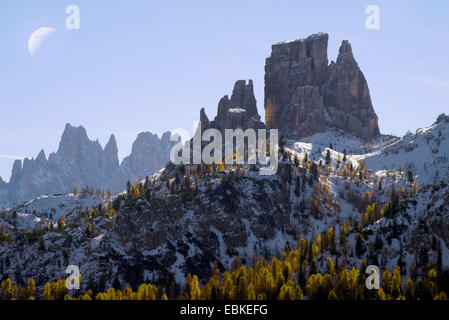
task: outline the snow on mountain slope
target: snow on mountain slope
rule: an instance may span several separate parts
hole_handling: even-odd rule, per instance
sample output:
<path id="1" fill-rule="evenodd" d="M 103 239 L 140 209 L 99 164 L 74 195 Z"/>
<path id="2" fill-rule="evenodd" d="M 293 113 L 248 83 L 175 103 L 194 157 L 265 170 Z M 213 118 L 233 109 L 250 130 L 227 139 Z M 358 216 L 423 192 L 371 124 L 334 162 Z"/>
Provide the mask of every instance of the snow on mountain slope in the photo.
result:
<path id="1" fill-rule="evenodd" d="M 418 181 L 420 185 L 437 183 L 441 180 L 449 180 L 449 123 L 446 118 L 442 117 L 438 121 L 431 126 L 423 129 L 419 129 L 414 133 L 408 133 L 403 137 L 376 150 L 367 154 L 350 157 L 354 161 L 363 160 L 370 169 L 378 171 L 383 170 L 392 170 L 396 169 L 404 172 L 411 171 L 413 175 Z"/>
<path id="2" fill-rule="evenodd" d="M 364 140 L 342 131 L 329 130 L 324 132 L 315 134 L 309 137 L 303 138 L 299 141 L 291 140 L 286 141 L 288 145 L 295 145 L 296 147 L 305 146 L 304 143 L 312 144 L 313 149 L 308 151 L 316 152 L 320 150 L 323 150 L 331 145 L 333 150 L 343 153 L 345 150 L 347 154 L 365 154 L 377 150 L 386 144 L 398 139 L 397 137 L 386 135 L 382 135 L 378 138 L 370 140 L 368 143 Z"/>
<path id="3" fill-rule="evenodd" d="M 333 233 L 336 243 L 324 250 L 318 257 L 318 269 L 325 269 L 327 255 L 342 264 L 359 267 L 362 259 L 383 268 L 401 264 L 405 275 L 415 271 L 414 266 L 441 260 L 442 266 L 449 266 L 448 252 L 449 240 L 449 189 L 446 176 L 439 176 L 444 182 L 433 183 L 432 173 L 445 172 L 448 164 L 440 160 L 447 152 L 448 123 L 440 120 L 436 124 L 413 135 L 407 135 L 401 139 L 385 136 L 368 145 L 347 135 L 319 134 L 299 142 L 289 141 L 280 155 L 278 172 L 272 176 L 260 176 L 258 170 L 249 166 L 218 168 L 211 166 L 171 166 L 142 183 L 121 194 L 115 199 L 102 200 L 73 194 L 40 197 L 17 207 L 15 228 L 10 214 L 2 217 L 9 227 L 8 233 L 11 237 L 0 244 L 0 261 L 10 261 L 4 267 L 5 272 L 17 279 L 35 278 L 38 285 L 63 278 L 65 267 L 69 264 L 78 265 L 85 279 L 84 288 L 108 289 L 115 283 L 132 287 L 148 280 L 161 281 L 171 272 L 182 283 L 188 273 L 195 274 L 202 280 L 207 279 L 215 260 L 222 269 L 228 268 L 236 255 L 246 264 L 255 254 L 270 258 L 281 253 L 285 245 L 296 246 L 301 237 L 313 242 L 319 234 L 324 239 Z M 413 162 L 415 170 L 421 163 L 433 163 L 428 180 L 431 185 L 425 185 L 425 176 L 418 170 L 413 172 L 420 182 L 420 190 L 410 184 L 405 165 L 399 163 L 406 160 Z M 99 204 L 108 209 L 94 214 L 88 208 Z M 66 227 L 55 225 L 62 214 L 66 215 Z M 85 210 L 84 214 L 74 215 L 69 212 Z"/>
<path id="4" fill-rule="evenodd" d="M 362 159 L 369 170 L 376 171 L 378 176 L 383 176 L 395 170 L 403 175 L 407 175 L 409 170 L 420 185 L 426 185 L 449 179 L 449 119 L 440 116 L 439 120 L 429 127 L 419 129 L 400 138 L 385 135 L 368 143 L 356 137 L 340 132 L 326 132 L 317 134 L 297 142 L 293 141 L 287 141 L 287 147 L 297 153 L 301 160 L 307 152 L 309 159 L 317 161 L 324 160 L 328 148 L 333 159 L 342 159 L 346 150 L 347 158 L 355 167 Z"/>
<path id="5" fill-rule="evenodd" d="M 13 210 L 16 210 L 20 212 L 31 212 L 39 217 L 44 216 L 49 216 L 56 220 L 57 220 L 63 215 L 67 215 L 74 212 L 81 212 L 105 202 L 104 200 L 99 198 L 94 195 L 91 195 L 86 192 L 82 192 L 81 194 L 77 194 L 71 193 L 59 195 L 45 195 L 37 197 L 35 199 L 28 201 L 13 208 Z"/>
<path id="6" fill-rule="evenodd" d="M 77 194 L 71 193 L 55 195 L 43 195 L 9 209 L 0 210 L 0 225 L 4 224 L 15 229 L 24 231 L 28 230 L 32 230 L 39 227 L 49 226 L 50 222 L 56 223 L 62 216 L 67 217 L 74 213 L 81 213 L 87 211 L 100 204 L 105 205 L 107 202 L 94 194 L 90 194 L 88 190 L 84 190 Z"/>

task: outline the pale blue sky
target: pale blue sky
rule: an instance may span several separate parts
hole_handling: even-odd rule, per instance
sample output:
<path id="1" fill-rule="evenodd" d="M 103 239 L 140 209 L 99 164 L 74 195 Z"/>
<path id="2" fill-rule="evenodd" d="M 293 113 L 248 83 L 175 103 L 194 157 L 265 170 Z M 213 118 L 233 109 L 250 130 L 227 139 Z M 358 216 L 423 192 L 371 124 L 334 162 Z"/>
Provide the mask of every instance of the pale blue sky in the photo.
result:
<path id="1" fill-rule="evenodd" d="M 449 110 L 449 25 L 448 21 L 449 1 L 362 1 L 310 1 L 261 1 L 167 1 L 129 0 L 125 1 L 75 0 L 1 0 L 0 6 L 0 154 L 35 157 L 42 147 L 48 154 L 56 150 L 66 122 L 86 127 L 90 139 L 98 139 L 103 146 L 111 133 L 115 133 L 121 157 L 127 155 L 137 134 L 142 131 L 161 132 L 179 127 L 191 130 L 192 122 L 198 118 L 200 108 L 204 106 L 209 117 L 214 117 L 219 98 L 230 93 L 235 80 L 252 78 L 254 82 L 259 111 L 263 115 L 264 64 L 272 43 L 284 40 L 301 38 L 316 32 L 330 33 L 329 58 L 335 59 L 342 39 L 350 40 L 356 58 L 367 79 L 382 133 L 400 134 L 431 124 L 439 113 Z M 33 31 L 44 26 L 54 27 L 57 31 L 46 39 L 33 57 L 28 54 L 27 41 Z M 70 4 L 78 5 L 81 13 L 81 29 L 76 31 L 65 30 L 65 7 Z M 380 30 L 365 29 L 366 5 L 379 5 L 381 22 Z M 13 159 L 0 157 L 0 176 L 9 179 Z"/>

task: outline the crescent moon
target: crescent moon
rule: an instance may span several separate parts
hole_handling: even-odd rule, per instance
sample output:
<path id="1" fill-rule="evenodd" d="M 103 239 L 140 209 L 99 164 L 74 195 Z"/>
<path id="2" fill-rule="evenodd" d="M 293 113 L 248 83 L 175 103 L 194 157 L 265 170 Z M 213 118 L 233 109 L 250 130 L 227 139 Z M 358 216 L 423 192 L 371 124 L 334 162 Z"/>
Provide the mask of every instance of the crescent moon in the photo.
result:
<path id="1" fill-rule="evenodd" d="M 30 55 L 33 56 L 36 51 L 41 45 L 45 38 L 46 38 L 57 30 L 53 29 L 55 28 L 47 27 L 43 27 L 34 31 L 31 35 L 28 40 L 28 50 Z"/>

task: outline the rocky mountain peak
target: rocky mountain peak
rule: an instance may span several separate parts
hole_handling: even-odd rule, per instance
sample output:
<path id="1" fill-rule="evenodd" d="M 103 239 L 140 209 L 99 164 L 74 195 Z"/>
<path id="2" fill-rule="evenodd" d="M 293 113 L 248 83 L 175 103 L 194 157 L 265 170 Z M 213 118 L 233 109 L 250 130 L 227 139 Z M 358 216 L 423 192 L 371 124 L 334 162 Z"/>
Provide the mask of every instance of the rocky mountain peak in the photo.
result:
<path id="1" fill-rule="evenodd" d="M 113 190 L 122 190 L 128 181 L 135 181 L 138 179 L 142 179 L 154 173 L 165 166 L 170 159 L 170 149 L 176 143 L 171 141 L 170 140 L 171 132 L 164 132 L 159 139 L 158 135 L 150 132 L 143 132 L 138 134 L 138 135 L 132 146 L 132 151 L 130 155 L 124 158 L 120 166 L 111 179 L 108 185 Z"/>
<path id="2" fill-rule="evenodd" d="M 103 151 L 102 158 L 103 156 L 102 170 L 103 168 L 103 175 L 102 180 L 108 179 L 119 169 L 118 149 L 116 141 L 114 134 L 111 135 Z"/>
<path id="3" fill-rule="evenodd" d="M 319 33 L 306 38 L 292 41 L 286 41 L 273 45 L 271 56 L 266 60 L 265 75 L 265 109 L 266 125 L 271 128 L 278 128 L 283 136 L 294 138 L 300 138 L 331 129 L 340 129 L 361 138 L 368 140 L 379 136 L 378 119 L 372 105 L 367 83 L 354 58 L 351 45 L 348 40 L 343 41 L 340 47 L 337 62 L 328 64 L 327 51 L 328 37 L 327 33 Z"/>
<path id="4" fill-rule="evenodd" d="M 260 118 L 257 109 L 257 103 L 254 95 L 253 82 L 250 78 L 247 85 L 245 80 L 240 80 L 236 81 L 230 101 L 232 108 L 238 108 L 246 110 L 248 119 L 254 116 Z"/>
<path id="5" fill-rule="evenodd" d="M 22 161 L 18 159 L 14 161 L 11 175 L 10 182 L 12 181 L 16 181 L 19 177 L 20 173 L 22 169 Z"/>
<path id="6" fill-rule="evenodd" d="M 77 143 L 75 142 L 87 141 L 89 140 L 85 128 L 82 126 L 77 127 L 73 126 L 69 123 L 67 123 L 65 127 L 64 131 L 62 135 L 59 147 L 59 151 L 63 151 L 64 149 L 68 147 L 73 147 L 71 146 Z"/>
<path id="7" fill-rule="evenodd" d="M 68 123 L 66 125 L 60 141 L 58 151 L 48 160 L 60 166 L 63 162 L 69 168 L 78 171 L 77 175 L 82 175 L 87 174 L 86 178 L 90 181 L 94 170 L 95 164 L 99 162 L 102 155 L 102 147 L 98 141 L 92 141 L 88 138 L 86 130 L 83 126 L 75 127 Z M 79 170 L 82 166 L 85 170 L 79 171 Z M 67 179 L 71 179 L 68 175 Z M 94 183 L 94 180 L 89 182 Z"/>
<path id="8" fill-rule="evenodd" d="M 447 115 L 444 113 L 443 113 L 439 115 L 436 120 L 436 123 L 449 123 L 449 115 Z"/>
<path id="9" fill-rule="evenodd" d="M 341 45 L 339 49 L 339 52 L 340 54 L 352 52 L 352 47 L 348 40 L 343 40 Z"/>
<path id="10" fill-rule="evenodd" d="M 161 137 L 161 141 L 166 142 L 170 142 L 171 132 L 169 131 L 167 131 L 163 133 Z"/>
<path id="11" fill-rule="evenodd" d="M 251 128 L 264 128 L 265 126 L 260 120 L 260 116 L 257 110 L 257 103 L 255 98 L 252 79 L 246 83 L 246 80 L 237 80 L 234 86 L 230 100 L 228 95 L 223 96 L 218 103 L 217 114 L 213 121 L 209 121 L 203 107 L 200 111 L 200 120 L 203 131 L 209 128 L 214 128 L 220 130 L 223 134 L 225 129 L 233 129 L 240 128 L 244 130 Z"/>
<path id="12" fill-rule="evenodd" d="M 136 139 L 133 143 L 132 148 L 132 152 L 137 152 L 140 150 L 146 150 L 148 146 L 156 140 L 159 139 L 157 135 L 150 132 L 142 132 L 138 134 Z"/>
<path id="13" fill-rule="evenodd" d="M 45 152 L 42 148 L 38 155 L 36 159 L 37 162 L 45 162 L 47 161 L 46 157 Z"/>
<path id="14" fill-rule="evenodd" d="M 201 127 L 203 128 L 205 128 L 209 127 L 209 120 L 205 112 L 205 109 L 203 108 L 201 108 L 200 113 L 200 119 Z"/>
<path id="15" fill-rule="evenodd" d="M 118 162 L 118 149 L 116 140 L 114 134 L 111 134 L 111 135 L 104 149 L 104 153 L 107 158 L 111 158 L 111 160 L 117 160 L 117 164 Z"/>

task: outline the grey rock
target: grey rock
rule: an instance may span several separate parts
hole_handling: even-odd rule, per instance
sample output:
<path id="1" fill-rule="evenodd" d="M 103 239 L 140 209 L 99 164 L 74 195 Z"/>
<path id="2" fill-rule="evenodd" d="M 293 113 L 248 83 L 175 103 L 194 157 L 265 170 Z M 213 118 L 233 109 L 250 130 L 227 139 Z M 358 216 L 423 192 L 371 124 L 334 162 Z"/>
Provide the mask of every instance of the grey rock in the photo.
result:
<path id="1" fill-rule="evenodd" d="M 265 128 L 264 124 L 260 119 L 257 109 L 257 103 L 254 94 L 253 84 L 252 80 L 249 80 L 247 85 L 245 80 L 237 80 L 234 86 L 233 93 L 230 100 L 227 95 L 220 99 L 217 109 L 217 114 L 213 121 L 210 121 L 202 108 L 200 112 L 200 120 L 203 131 L 209 128 L 214 128 L 220 130 L 224 134 L 224 129 L 235 129 L 239 128 L 243 130 L 250 128 Z"/>
<path id="2" fill-rule="evenodd" d="M 436 120 L 436 123 L 449 123 L 449 115 L 447 115 L 444 113 L 443 113 L 439 115 Z"/>
<path id="3" fill-rule="evenodd" d="M 282 135 L 293 138 L 305 137 L 332 128 L 340 129 L 367 140 L 378 137 L 380 133 L 378 126 L 378 118 L 373 108 L 367 83 L 354 58 L 351 45 L 347 40 L 343 41 L 339 51 L 337 62 L 328 63 L 327 53 L 328 33 L 319 33 L 300 40 L 283 42 L 273 45 L 271 55 L 266 61 L 265 72 L 265 122 L 268 128 L 278 128 Z"/>
<path id="4" fill-rule="evenodd" d="M 165 167 L 165 166 L 170 159 L 170 150 L 175 143 L 170 141 L 170 132 L 165 132 L 160 139 L 157 135 L 150 132 L 141 132 L 137 137 L 133 144 L 131 154 L 123 159 L 119 169 L 114 174 L 109 185 L 112 190 L 117 191 L 123 188 L 128 181 L 133 182 L 139 179 L 141 180 L 148 176 Z"/>
<path id="5" fill-rule="evenodd" d="M 160 139 L 156 135 L 149 132 L 139 134 L 133 145 L 132 153 L 123 160 L 122 164 L 119 164 L 117 143 L 114 135 L 111 135 L 109 141 L 103 149 L 98 141 L 91 141 L 88 137 L 86 131 L 82 126 L 76 127 L 66 124 L 57 152 L 51 153 L 47 159 L 43 149 L 36 158 L 14 161 L 10 182 L 6 183 L 2 180 L 0 184 L 0 207 L 8 207 L 44 194 L 56 194 L 63 193 L 88 186 L 95 189 L 110 190 L 115 193 L 124 190 L 128 181 L 134 182 L 138 179 L 143 179 L 164 167 L 169 159 L 169 154 L 172 144 L 169 132 L 164 133 Z"/>

